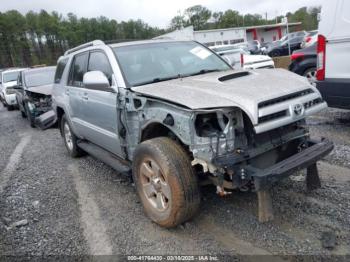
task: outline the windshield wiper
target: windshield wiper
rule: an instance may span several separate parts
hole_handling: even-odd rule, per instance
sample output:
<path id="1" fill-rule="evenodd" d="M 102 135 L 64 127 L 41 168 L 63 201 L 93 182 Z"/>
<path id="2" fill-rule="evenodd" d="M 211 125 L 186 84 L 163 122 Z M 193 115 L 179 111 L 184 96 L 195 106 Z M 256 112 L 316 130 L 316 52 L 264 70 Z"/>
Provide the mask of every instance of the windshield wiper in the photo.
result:
<path id="1" fill-rule="evenodd" d="M 215 69 L 203 69 L 195 73 L 189 75 L 187 76 L 192 76 L 204 74 L 214 72 L 219 72 L 223 70 Z"/>
<path id="2" fill-rule="evenodd" d="M 158 77 L 151 80 L 146 81 L 139 83 L 138 83 L 133 86 L 139 86 L 148 84 L 157 83 L 159 82 L 171 80 L 180 78 L 183 76 L 179 74 L 175 76 L 165 77 Z"/>

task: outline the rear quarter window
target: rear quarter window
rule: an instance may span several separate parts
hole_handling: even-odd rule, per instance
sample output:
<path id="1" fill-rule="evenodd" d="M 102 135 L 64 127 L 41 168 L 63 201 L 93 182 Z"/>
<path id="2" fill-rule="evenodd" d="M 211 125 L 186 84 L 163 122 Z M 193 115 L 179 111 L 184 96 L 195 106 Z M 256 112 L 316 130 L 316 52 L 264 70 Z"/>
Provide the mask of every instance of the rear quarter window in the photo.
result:
<path id="1" fill-rule="evenodd" d="M 67 58 L 60 60 L 58 63 L 55 74 L 54 79 L 54 83 L 60 83 L 64 70 L 68 61 L 68 58 Z"/>

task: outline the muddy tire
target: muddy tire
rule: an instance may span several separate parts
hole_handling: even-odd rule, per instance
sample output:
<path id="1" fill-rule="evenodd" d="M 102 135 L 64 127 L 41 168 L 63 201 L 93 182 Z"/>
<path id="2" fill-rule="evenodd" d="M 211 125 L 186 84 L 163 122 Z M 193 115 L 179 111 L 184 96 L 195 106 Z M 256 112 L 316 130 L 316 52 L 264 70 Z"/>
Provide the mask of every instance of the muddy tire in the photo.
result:
<path id="1" fill-rule="evenodd" d="M 200 191 L 197 177 L 194 173 L 187 153 L 181 146 L 169 138 L 164 137 L 160 137 L 143 142 L 136 148 L 133 161 L 133 177 L 137 191 L 143 205 L 145 212 L 150 219 L 161 226 L 169 228 L 174 227 L 190 219 L 197 213 L 200 203 Z"/>
<path id="2" fill-rule="evenodd" d="M 81 156 L 85 153 L 84 152 L 81 148 L 79 148 L 77 144 L 78 138 L 75 136 L 71 127 L 64 114 L 61 119 L 61 123 L 60 128 L 61 128 L 61 132 L 66 148 L 68 152 L 71 157 L 76 158 Z"/>

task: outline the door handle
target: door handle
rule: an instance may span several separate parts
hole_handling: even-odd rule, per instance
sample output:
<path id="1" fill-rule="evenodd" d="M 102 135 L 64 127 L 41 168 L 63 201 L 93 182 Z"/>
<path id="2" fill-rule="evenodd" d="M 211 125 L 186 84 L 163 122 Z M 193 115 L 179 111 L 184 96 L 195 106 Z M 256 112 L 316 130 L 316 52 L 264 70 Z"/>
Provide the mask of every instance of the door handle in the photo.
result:
<path id="1" fill-rule="evenodd" d="M 65 94 L 69 96 L 69 89 L 65 89 Z"/>

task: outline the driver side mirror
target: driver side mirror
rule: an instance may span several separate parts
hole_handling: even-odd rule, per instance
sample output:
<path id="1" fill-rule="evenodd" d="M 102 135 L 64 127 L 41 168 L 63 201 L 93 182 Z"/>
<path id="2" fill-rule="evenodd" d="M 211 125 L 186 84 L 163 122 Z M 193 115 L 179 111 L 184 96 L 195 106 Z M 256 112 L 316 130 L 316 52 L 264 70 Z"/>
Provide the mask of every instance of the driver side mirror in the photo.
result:
<path id="1" fill-rule="evenodd" d="M 113 91 L 113 90 L 110 85 L 109 81 L 103 72 L 99 71 L 89 71 L 91 72 L 86 72 L 83 77 L 83 84 L 85 88 L 98 90 L 107 91 Z"/>

